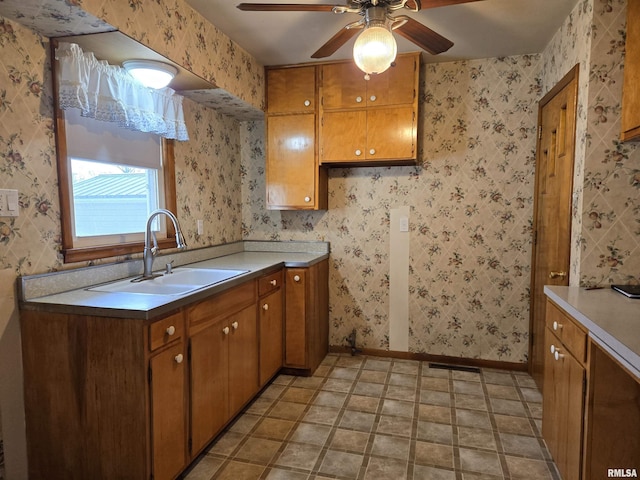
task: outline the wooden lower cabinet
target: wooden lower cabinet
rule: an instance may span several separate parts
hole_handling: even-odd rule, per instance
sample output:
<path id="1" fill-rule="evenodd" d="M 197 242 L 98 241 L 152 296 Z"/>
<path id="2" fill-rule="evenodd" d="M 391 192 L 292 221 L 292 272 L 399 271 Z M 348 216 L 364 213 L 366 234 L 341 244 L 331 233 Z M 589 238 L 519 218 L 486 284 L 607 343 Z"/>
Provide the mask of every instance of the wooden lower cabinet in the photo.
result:
<path id="1" fill-rule="evenodd" d="M 327 260 L 306 268 L 278 269 L 153 320 L 117 318 L 27 310 L 21 312 L 22 345 L 25 382 L 25 412 L 30 480 L 108 480 L 122 478 L 137 480 L 171 480 L 177 478 L 206 446 L 283 366 L 284 336 L 283 316 L 286 291 L 287 337 L 288 365 L 305 374 L 312 373 L 328 351 L 328 264 Z"/>
<path id="2" fill-rule="evenodd" d="M 574 358 L 550 329 L 546 329 L 546 353 L 544 377 L 543 398 L 543 434 L 549 450 L 564 480 L 580 480 L 581 471 L 585 386 L 586 373 L 584 366 Z"/>
<path id="3" fill-rule="evenodd" d="M 186 381 L 186 357 L 183 343 L 179 343 L 174 346 L 150 358 L 150 394 L 152 445 L 153 480 L 172 480 L 183 470 L 187 463 L 187 432 L 184 412 L 188 411 L 185 393 Z"/>
<path id="4" fill-rule="evenodd" d="M 284 338 L 283 325 L 283 315 L 284 311 L 283 298 L 283 271 L 281 270 L 265 276 L 260 280 L 259 320 L 260 386 L 264 386 L 283 366 L 283 342 Z"/>
<path id="5" fill-rule="evenodd" d="M 324 260 L 309 267 L 303 268 L 290 268 L 286 269 L 285 290 L 285 349 L 284 366 L 288 368 L 298 370 L 301 374 L 311 375 L 328 352 L 328 260 Z"/>
<path id="6" fill-rule="evenodd" d="M 30 480 L 142 479 L 174 479 L 187 465 L 186 356 L 183 313 L 179 311 L 155 322 L 128 319 L 34 311 L 21 311 L 21 329 L 25 386 L 25 413 Z"/>
<path id="7" fill-rule="evenodd" d="M 255 281 L 251 281 L 187 308 L 187 316 L 190 332 L 190 401 L 191 457 L 195 457 L 222 429 L 229 421 L 258 392 L 258 354 L 256 308 L 256 288 Z"/>

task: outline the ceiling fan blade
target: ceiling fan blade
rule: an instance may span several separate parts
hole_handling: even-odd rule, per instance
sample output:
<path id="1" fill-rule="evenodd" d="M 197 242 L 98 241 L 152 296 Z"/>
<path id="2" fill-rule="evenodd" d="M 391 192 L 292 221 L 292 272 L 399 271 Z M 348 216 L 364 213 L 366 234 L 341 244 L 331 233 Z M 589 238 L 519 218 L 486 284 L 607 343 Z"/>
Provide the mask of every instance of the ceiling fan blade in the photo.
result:
<path id="1" fill-rule="evenodd" d="M 237 8 L 244 11 L 308 11 L 329 12 L 333 12 L 334 5 L 320 5 L 298 4 L 272 4 L 250 3 L 240 3 Z"/>
<path id="2" fill-rule="evenodd" d="M 336 51 L 348 41 L 358 32 L 359 28 L 355 27 L 349 28 L 344 27 L 340 30 L 311 56 L 311 58 L 324 58 L 329 56 L 336 52 Z"/>
<path id="3" fill-rule="evenodd" d="M 393 31 L 417 45 L 424 50 L 434 55 L 447 51 L 453 46 L 453 42 L 444 37 L 427 27 L 409 17 L 403 18 L 406 22 Z"/>
<path id="4" fill-rule="evenodd" d="M 482 0 L 408 0 L 407 4 L 418 3 L 418 10 L 422 9 L 426 9 L 435 8 L 454 5 L 458 4 L 469 3 Z"/>

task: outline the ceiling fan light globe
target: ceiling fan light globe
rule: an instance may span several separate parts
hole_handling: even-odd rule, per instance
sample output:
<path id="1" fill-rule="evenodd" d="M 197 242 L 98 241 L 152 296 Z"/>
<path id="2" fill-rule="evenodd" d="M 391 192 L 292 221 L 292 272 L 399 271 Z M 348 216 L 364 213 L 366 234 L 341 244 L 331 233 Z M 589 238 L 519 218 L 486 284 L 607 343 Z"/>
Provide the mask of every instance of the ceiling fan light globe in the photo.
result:
<path id="1" fill-rule="evenodd" d="M 397 45 L 392 33 L 388 28 L 381 26 L 371 26 L 364 29 L 356 39 L 353 49 L 354 60 L 357 66 L 364 72 L 368 74 L 378 74 L 383 72 L 388 69 L 396 57 L 397 51 Z"/>

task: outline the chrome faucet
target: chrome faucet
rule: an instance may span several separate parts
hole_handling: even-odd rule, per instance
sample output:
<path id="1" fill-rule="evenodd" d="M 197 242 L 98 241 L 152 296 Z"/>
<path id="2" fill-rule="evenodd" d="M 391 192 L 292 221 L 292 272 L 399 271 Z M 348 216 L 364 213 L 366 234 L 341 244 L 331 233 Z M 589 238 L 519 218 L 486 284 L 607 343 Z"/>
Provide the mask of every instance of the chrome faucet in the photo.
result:
<path id="1" fill-rule="evenodd" d="M 150 279 L 160 275 L 153 275 L 153 266 L 154 258 L 158 251 L 158 246 L 155 232 L 151 230 L 152 221 L 158 214 L 164 214 L 170 218 L 173 224 L 176 234 L 175 234 L 177 246 L 178 249 L 183 249 L 187 246 L 182 233 L 176 216 L 170 211 L 166 209 L 157 209 L 151 213 L 147 221 L 145 235 L 145 244 L 143 254 L 143 262 L 144 268 L 142 276 L 134 280 L 139 281 Z M 151 239 L 153 239 L 153 248 L 151 245 Z"/>

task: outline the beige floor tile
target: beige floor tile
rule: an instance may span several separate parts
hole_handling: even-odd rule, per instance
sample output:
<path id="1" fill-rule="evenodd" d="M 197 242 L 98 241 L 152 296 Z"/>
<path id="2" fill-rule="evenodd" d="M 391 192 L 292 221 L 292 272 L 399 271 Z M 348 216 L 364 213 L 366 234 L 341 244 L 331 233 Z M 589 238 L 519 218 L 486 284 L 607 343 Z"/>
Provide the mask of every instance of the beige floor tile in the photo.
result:
<path id="1" fill-rule="evenodd" d="M 333 407 L 328 407 L 312 405 L 308 410 L 303 419 L 304 422 L 324 424 L 327 425 L 333 425 L 336 421 L 340 412 L 340 409 Z"/>
<path id="2" fill-rule="evenodd" d="M 449 379 L 451 371 L 446 369 L 432 368 L 427 365 L 424 365 L 422 371 L 423 376 Z"/>
<path id="3" fill-rule="evenodd" d="M 481 396 L 484 394 L 481 383 L 454 379 L 453 382 L 453 389 L 455 393 L 459 393 L 464 394 Z"/>
<path id="4" fill-rule="evenodd" d="M 454 396 L 454 403 L 456 408 L 478 410 L 487 411 L 487 405 L 486 398 L 483 396 L 463 394 L 461 393 L 456 393 Z"/>
<path id="5" fill-rule="evenodd" d="M 357 479 L 364 461 L 363 455 L 331 450 L 328 450 L 325 454 L 319 470 L 320 473 L 328 475 L 335 475 L 347 479 Z"/>
<path id="6" fill-rule="evenodd" d="M 494 432 L 490 430 L 470 427 L 464 427 L 460 426 L 458 429 L 458 445 L 466 447 L 471 447 L 490 450 L 497 451 L 497 448 L 494 436 Z"/>
<path id="7" fill-rule="evenodd" d="M 371 457 L 366 468 L 366 472 L 364 478 L 366 480 L 379 480 L 384 479 L 405 480 L 407 477 L 407 471 L 408 463 L 405 461 L 387 458 L 383 458 Z"/>
<path id="8" fill-rule="evenodd" d="M 227 456 L 231 455 L 236 448 L 245 437 L 245 435 L 237 432 L 227 431 L 220 437 L 216 443 L 209 448 L 208 453 L 215 455 Z"/>
<path id="9" fill-rule="evenodd" d="M 239 462 L 231 461 L 223 467 L 217 477 L 217 480 L 236 480 L 240 479 L 247 480 L 258 480 L 265 469 L 265 467 L 256 465 L 243 463 Z"/>
<path id="10" fill-rule="evenodd" d="M 455 409 L 455 417 L 456 415 L 455 423 L 463 426 L 491 429 L 492 427 L 488 413 L 479 411 L 462 409 Z"/>
<path id="11" fill-rule="evenodd" d="M 381 400 L 377 397 L 372 397 L 357 395 L 352 395 L 350 398 L 346 408 L 349 410 L 354 410 L 363 412 L 376 413 L 379 407 Z"/>
<path id="12" fill-rule="evenodd" d="M 440 423 L 451 424 L 451 410 L 449 407 L 437 406 L 439 405 L 419 404 L 419 416 L 420 420 L 422 420 Z"/>
<path id="13" fill-rule="evenodd" d="M 335 368 L 328 374 L 329 378 L 334 378 L 346 380 L 353 380 L 358 376 L 359 370 L 352 368 L 333 367 Z"/>
<path id="14" fill-rule="evenodd" d="M 282 401 L 297 403 L 301 403 L 305 404 L 309 403 L 315 394 L 315 390 L 306 388 L 293 387 L 289 387 L 284 393 L 280 399 Z"/>
<path id="15" fill-rule="evenodd" d="M 386 415 L 395 416 L 400 416 L 410 418 L 414 417 L 415 405 L 413 402 L 409 402 L 390 399 L 385 399 L 383 402 L 382 413 Z"/>
<path id="16" fill-rule="evenodd" d="M 411 441 L 407 438 L 401 438 L 392 436 L 380 435 L 375 435 L 371 452 L 372 455 L 384 457 L 394 458 L 407 461 L 409 457 L 409 452 Z"/>
<path id="17" fill-rule="evenodd" d="M 375 419 L 375 415 L 370 413 L 363 412 L 349 411 L 341 419 L 339 424 L 341 428 L 360 431 L 369 432 L 372 430 Z"/>
<path id="18" fill-rule="evenodd" d="M 277 468 L 273 468 L 269 473 L 266 478 L 266 480 L 305 480 L 309 479 L 309 474 L 305 473 L 301 473 L 293 471 Z M 235 480 L 241 480 L 240 478 Z"/>
<path id="19" fill-rule="evenodd" d="M 543 460 L 544 456 L 541 447 L 537 438 L 535 437 L 519 435 L 507 433 L 500 433 L 500 438 L 503 450 L 507 454 Z"/>
<path id="20" fill-rule="evenodd" d="M 184 478 L 184 480 L 210 480 L 225 460 L 211 457 L 205 455 L 188 473 Z"/>
<path id="21" fill-rule="evenodd" d="M 391 359 L 385 359 L 367 358 L 363 368 L 366 370 L 375 370 L 382 371 L 386 372 L 390 370 L 392 363 Z"/>
<path id="22" fill-rule="evenodd" d="M 507 399 L 516 400 L 520 399 L 518 392 L 516 388 L 511 386 L 499 385 L 487 384 L 487 391 L 490 397 Z"/>
<path id="23" fill-rule="evenodd" d="M 387 371 L 369 370 L 363 370 L 360 375 L 359 381 L 370 383 L 377 383 L 382 384 L 386 383 L 388 375 Z"/>
<path id="24" fill-rule="evenodd" d="M 452 378 L 455 380 L 461 380 L 473 382 L 481 382 L 481 377 L 480 373 L 463 371 L 452 370 Z"/>
<path id="25" fill-rule="evenodd" d="M 483 377 L 486 383 L 489 384 L 507 385 L 510 386 L 514 385 L 514 382 L 511 373 L 484 370 L 483 373 Z"/>
<path id="26" fill-rule="evenodd" d="M 402 417 L 395 417 L 384 415 L 380 415 L 376 429 L 376 433 L 383 434 L 406 437 L 411 437 L 413 430 L 413 419 Z"/>
<path id="27" fill-rule="evenodd" d="M 346 393 L 320 391 L 312 402 L 315 405 L 326 406 L 330 407 L 341 408 L 345 402 L 347 395 Z"/>
<path id="28" fill-rule="evenodd" d="M 275 464 L 285 466 L 297 468 L 310 471 L 312 470 L 320 454 L 320 450 L 317 446 L 300 444 L 293 443 L 289 443 L 280 455 L 275 462 Z"/>
<path id="29" fill-rule="evenodd" d="M 500 432 L 518 434 L 523 435 L 534 436 L 534 433 L 528 418 L 511 416 L 496 414 L 494 417 L 497 427 Z"/>
<path id="30" fill-rule="evenodd" d="M 451 394 L 447 391 L 438 391 L 424 390 L 424 389 L 420 391 L 420 403 L 437 405 L 444 406 L 451 406 Z"/>
<path id="31" fill-rule="evenodd" d="M 335 450 L 345 450 L 351 452 L 364 452 L 369 441 L 370 435 L 369 433 L 342 429 L 337 429 L 334 434 L 330 447 Z"/>
<path id="32" fill-rule="evenodd" d="M 498 455 L 495 453 L 487 452 L 465 448 L 460 448 L 459 451 L 461 466 L 462 470 L 483 473 L 497 476 L 502 475 L 502 469 Z"/>
<path id="33" fill-rule="evenodd" d="M 330 427 L 323 425 L 300 423 L 296 428 L 289 440 L 292 442 L 301 443 L 319 446 L 320 447 L 324 445 L 328 438 L 331 431 Z"/>
<path id="34" fill-rule="evenodd" d="M 305 412 L 306 404 L 289 402 L 287 401 L 277 401 L 273 407 L 268 411 L 267 416 L 273 418 L 278 418 L 292 420 L 298 420 Z"/>
<path id="35" fill-rule="evenodd" d="M 451 470 L 447 470 L 435 467 L 426 466 L 420 465 L 415 465 L 413 472 L 413 480 L 455 480 L 456 478 L 455 471 Z"/>
<path id="36" fill-rule="evenodd" d="M 443 467 L 450 468 L 454 468 L 453 451 L 453 446 L 442 445 L 426 442 L 416 441 L 415 454 L 415 461 L 417 464 Z"/>
<path id="37" fill-rule="evenodd" d="M 253 436 L 278 440 L 284 440 L 294 426 L 295 422 L 287 420 L 267 418 L 264 418 L 260 424 L 255 429 L 252 433 Z"/>
<path id="38" fill-rule="evenodd" d="M 353 393 L 366 396 L 374 396 L 378 397 L 382 396 L 384 391 L 385 385 L 383 384 L 373 383 L 358 381 L 355 386 Z"/>
<path id="39" fill-rule="evenodd" d="M 346 393 L 350 392 L 353 387 L 353 382 L 346 380 L 332 378 L 328 378 L 321 388 L 325 391 L 330 391 Z"/>
<path id="40" fill-rule="evenodd" d="M 431 422 L 419 421 L 417 431 L 417 439 L 423 440 L 435 443 L 446 444 L 451 445 L 453 440 L 453 429 L 452 425 Z"/>
<path id="41" fill-rule="evenodd" d="M 421 389 L 430 390 L 441 391 L 448 392 L 450 387 L 449 380 L 448 378 L 431 377 L 427 377 L 423 376 L 421 380 Z"/>
<path id="42" fill-rule="evenodd" d="M 265 466 L 269 464 L 276 454 L 281 445 L 281 441 L 276 441 L 260 438 L 249 438 L 238 450 L 235 455 L 235 458 L 261 464 Z"/>
<path id="43" fill-rule="evenodd" d="M 491 398 L 490 402 L 494 413 L 508 415 L 519 416 L 526 417 L 526 411 L 522 402 L 516 400 L 512 400 L 497 398 Z"/>
<path id="44" fill-rule="evenodd" d="M 538 460 L 508 456 L 505 457 L 511 478 L 515 480 L 549 480 L 553 478 L 550 472 L 546 462 Z"/>

